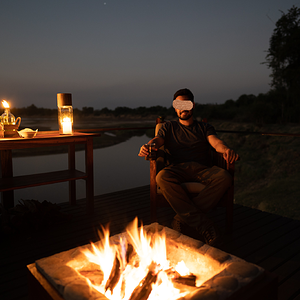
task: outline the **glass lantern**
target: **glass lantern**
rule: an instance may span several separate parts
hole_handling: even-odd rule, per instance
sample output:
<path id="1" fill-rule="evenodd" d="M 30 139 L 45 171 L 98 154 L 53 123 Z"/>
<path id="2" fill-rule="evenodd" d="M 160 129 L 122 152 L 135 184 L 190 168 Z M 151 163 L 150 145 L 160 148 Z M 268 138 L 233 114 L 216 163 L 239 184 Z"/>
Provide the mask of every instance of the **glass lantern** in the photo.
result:
<path id="1" fill-rule="evenodd" d="M 4 112 L 1 116 L 1 123 L 4 125 L 15 125 L 16 119 L 15 121 L 15 116 L 10 112 L 10 108 L 8 103 L 4 100 L 2 100 L 2 104 L 4 107 Z"/>
<path id="2" fill-rule="evenodd" d="M 68 93 L 58 93 L 57 96 L 58 116 L 59 134 L 68 135 L 72 135 L 73 133 L 73 117 L 72 98 L 72 94 Z"/>

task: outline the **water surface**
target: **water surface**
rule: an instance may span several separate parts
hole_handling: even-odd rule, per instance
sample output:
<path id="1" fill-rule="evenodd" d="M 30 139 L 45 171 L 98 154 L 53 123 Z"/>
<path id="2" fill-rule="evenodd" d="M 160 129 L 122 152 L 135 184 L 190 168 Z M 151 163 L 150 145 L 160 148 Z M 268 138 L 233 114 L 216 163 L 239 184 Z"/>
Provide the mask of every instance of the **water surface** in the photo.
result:
<path id="1" fill-rule="evenodd" d="M 149 137 L 145 135 L 140 137 L 131 137 L 128 141 L 112 146 L 106 148 L 94 149 L 94 185 L 95 195 L 99 195 L 141 186 L 149 184 L 150 177 L 149 174 L 149 162 L 137 155 L 141 146 L 149 141 Z M 68 168 L 68 159 L 67 154 L 57 154 L 53 155 L 48 155 L 28 157 L 19 157 L 13 158 L 13 164 L 14 176 L 55 171 L 63 170 Z M 15 205 L 21 199 L 33 199 L 41 201 L 46 200 L 55 203 L 68 202 L 68 182 L 55 184 L 47 185 L 31 188 L 15 190 Z M 85 171 L 85 151 L 76 151 L 76 168 L 81 171 Z M 85 198 L 85 180 L 76 180 L 77 199 Z"/>

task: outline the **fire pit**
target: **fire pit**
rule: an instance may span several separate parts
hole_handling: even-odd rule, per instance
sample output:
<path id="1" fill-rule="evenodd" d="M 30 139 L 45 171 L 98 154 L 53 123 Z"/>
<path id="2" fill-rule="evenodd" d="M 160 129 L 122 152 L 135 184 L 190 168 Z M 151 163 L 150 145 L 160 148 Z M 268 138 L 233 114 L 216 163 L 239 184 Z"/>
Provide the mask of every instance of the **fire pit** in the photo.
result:
<path id="1" fill-rule="evenodd" d="M 99 242 L 56 254 L 36 261 L 35 266 L 37 270 L 54 288 L 63 299 L 67 300 L 88 299 L 92 300 L 109 299 L 139 300 L 172 299 L 214 300 L 231 299 L 273 299 L 277 295 L 276 288 L 276 281 L 262 268 L 191 238 L 156 223 L 138 228 L 136 218 L 124 233 L 109 237 L 109 230 L 103 228 L 103 233 Z"/>

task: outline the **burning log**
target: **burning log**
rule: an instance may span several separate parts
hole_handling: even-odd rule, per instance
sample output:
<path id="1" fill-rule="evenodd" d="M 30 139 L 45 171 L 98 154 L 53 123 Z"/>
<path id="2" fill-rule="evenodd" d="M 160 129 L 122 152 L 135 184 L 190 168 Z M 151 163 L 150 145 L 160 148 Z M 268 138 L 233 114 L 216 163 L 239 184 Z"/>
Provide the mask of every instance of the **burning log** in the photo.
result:
<path id="1" fill-rule="evenodd" d="M 127 247 L 126 258 L 126 263 L 133 266 L 133 267 L 138 268 L 140 264 L 140 258 L 136 251 L 135 250 L 132 244 L 128 243 Z"/>
<path id="2" fill-rule="evenodd" d="M 154 269 L 155 264 L 152 264 L 149 268 L 149 270 L 147 274 L 144 278 L 134 290 L 129 299 L 130 300 L 147 300 L 152 290 L 152 284 L 153 284 L 157 281 L 158 271 L 155 275 L 154 272 L 155 267 Z"/>
<path id="3" fill-rule="evenodd" d="M 108 291 L 106 290 L 110 289 L 112 293 L 114 288 L 118 282 L 120 278 L 121 274 L 120 267 L 120 262 L 117 256 L 116 254 L 113 266 L 109 277 L 106 283 L 105 287 L 105 291 Z"/>
<path id="4" fill-rule="evenodd" d="M 125 263 L 128 264 L 129 264 L 131 260 L 134 253 L 134 249 L 132 245 L 133 244 L 127 244 L 127 246 L 125 258 Z M 123 275 L 122 279 L 121 290 L 121 298 L 122 300 L 125 296 L 126 282 L 126 280 L 124 276 Z M 126 268 L 124 267 L 123 267 L 124 269 Z"/>
<path id="5" fill-rule="evenodd" d="M 181 276 L 179 274 L 179 277 L 175 277 L 172 281 L 177 283 L 182 284 L 189 286 L 196 286 L 196 276 L 192 274 L 191 275 Z"/>
<path id="6" fill-rule="evenodd" d="M 126 263 L 129 264 L 135 252 L 133 247 L 132 244 L 128 243 L 127 247 L 126 256 Z"/>
<path id="7" fill-rule="evenodd" d="M 166 271 L 166 272 L 169 278 L 171 278 L 172 282 L 175 283 L 181 284 L 189 286 L 196 286 L 196 278 L 197 278 L 194 274 L 184 275 L 186 276 L 181 276 L 177 271 L 172 268 Z"/>
<path id="8" fill-rule="evenodd" d="M 106 283 L 105 287 L 105 291 L 110 290 L 113 294 L 113 290 L 119 281 L 123 270 L 121 270 L 121 264 L 117 254 L 116 254 L 113 266 L 109 277 Z M 127 245 L 126 256 L 126 263 L 130 263 L 130 262 L 132 258 L 135 253 L 133 246 L 130 244 Z M 124 294 L 125 292 L 125 278 L 123 278 L 122 283 L 121 294 Z"/>

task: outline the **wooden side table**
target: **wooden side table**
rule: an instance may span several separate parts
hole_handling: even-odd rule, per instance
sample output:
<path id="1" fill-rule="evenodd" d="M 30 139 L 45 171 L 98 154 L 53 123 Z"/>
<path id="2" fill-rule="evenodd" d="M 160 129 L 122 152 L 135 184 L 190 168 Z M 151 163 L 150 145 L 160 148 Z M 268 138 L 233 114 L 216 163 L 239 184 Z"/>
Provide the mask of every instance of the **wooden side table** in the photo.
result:
<path id="1" fill-rule="evenodd" d="M 0 145 L 1 170 L 0 187 L 0 191 L 2 194 L 2 203 L 5 208 L 9 208 L 14 206 L 14 190 L 24 188 L 69 181 L 69 201 L 72 205 L 76 204 L 76 180 L 83 179 L 86 181 L 86 209 L 88 214 L 92 214 L 94 209 L 94 195 L 93 162 L 93 137 L 101 135 L 98 133 L 84 133 L 75 131 L 73 135 L 59 135 L 59 131 L 46 131 L 37 133 L 36 137 L 31 139 L 15 138 L 0 138 Z M 66 170 L 28 175 L 18 176 L 13 177 L 12 149 L 18 149 L 68 145 L 68 169 Z M 75 163 L 75 144 L 85 144 L 85 173 L 75 169 Z"/>

